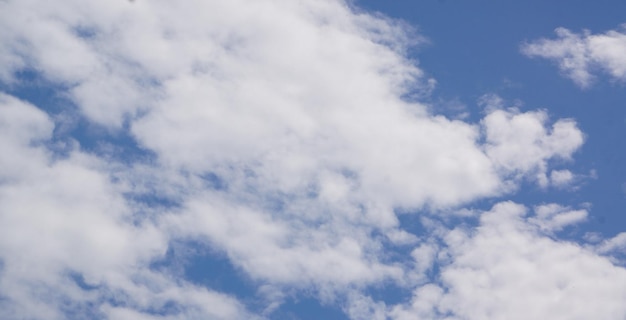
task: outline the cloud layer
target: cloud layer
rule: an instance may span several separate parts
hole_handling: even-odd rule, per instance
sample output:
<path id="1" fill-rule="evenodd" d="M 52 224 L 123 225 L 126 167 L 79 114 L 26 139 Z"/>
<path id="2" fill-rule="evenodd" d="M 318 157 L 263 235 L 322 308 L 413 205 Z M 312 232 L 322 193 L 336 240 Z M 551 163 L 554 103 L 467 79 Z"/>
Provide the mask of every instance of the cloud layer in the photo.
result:
<path id="1" fill-rule="evenodd" d="M 523 112 L 500 105 L 490 106 L 481 122 L 470 123 L 431 114 L 423 104 L 403 100 L 404 94 L 429 91 L 431 83 L 405 51 L 420 38 L 399 22 L 356 11 L 343 1 L 158 1 L 112 2 L 64 0 L 53 5 L 22 0 L 0 2 L 0 75 L 6 90 L 0 97 L 0 261 L 0 315 L 6 318 L 63 319 L 69 317 L 124 319 L 245 319 L 269 317 L 291 293 L 308 292 L 328 303 L 338 303 L 352 318 L 503 318 L 543 298 L 538 292 L 560 297 L 546 297 L 535 318 L 545 318 L 585 297 L 586 285 L 595 288 L 602 299 L 615 292 L 610 301 L 596 299 L 598 313 L 609 319 L 623 314 L 621 282 L 623 271 L 590 249 L 551 239 L 547 236 L 585 218 L 586 212 L 557 205 L 538 207 L 536 216 L 526 217 L 522 206 L 504 202 L 487 213 L 469 213 L 482 219 L 477 231 L 441 225 L 438 219 L 476 200 L 511 195 L 523 181 L 543 186 L 568 184 L 567 170 L 551 170 L 552 159 L 570 160 L 584 141 L 574 119 L 550 120 L 546 111 Z M 259 309 L 186 277 L 167 256 L 181 244 L 191 252 L 205 250 L 221 254 L 253 285 L 264 304 Z M 369 296 L 368 289 L 386 282 L 415 292 L 409 304 L 388 305 Z M 34 105 L 18 92 L 33 82 L 55 89 L 56 102 Z M 425 216 L 423 235 L 400 222 L 399 213 Z M 519 289 L 527 300 L 495 305 Z M 469 292 L 482 288 L 499 297 L 485 300 Z M 563 276 L 553 267 L 573 262 L 576 268 Z M 594 271 L 577 286 L 573 277 Z M 552 268 L 540 278 L 532 272 L 548 266 Z"/>

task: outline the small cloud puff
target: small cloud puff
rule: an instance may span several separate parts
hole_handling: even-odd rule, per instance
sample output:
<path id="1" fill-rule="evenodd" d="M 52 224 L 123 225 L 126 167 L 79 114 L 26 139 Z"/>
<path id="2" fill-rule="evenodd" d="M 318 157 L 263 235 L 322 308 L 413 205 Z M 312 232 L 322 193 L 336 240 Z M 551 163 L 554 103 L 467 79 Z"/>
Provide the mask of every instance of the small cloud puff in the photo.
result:
<path id="1" fill-rule="evenodd" d="M 550 184 L 558 188 L 565 188 L 569 186 L 574 182 L 575 178 L 574 174 L 570 171 L 565 169 L 563 170 L 553 170 L 550 174 Z"/>
<path id="2" fill-rule="evenodd" d="M 556 62 L 563 73 L 582 88 L 587 88 L 593 83 L 595 70 L 607 72 L 612 79 L 620 81 L 626 81 L 626 36 L 626 24 L 618 30 L 611 30 L 601 34 L 593 34 L 586 30 L 580 33 L 576 33 L 564 28 L 556 28 L 557 39 L 541 39 L 525 43 L 521 47 L 522 52 L 529 57 L 539 57 L 548 59 Z"/>

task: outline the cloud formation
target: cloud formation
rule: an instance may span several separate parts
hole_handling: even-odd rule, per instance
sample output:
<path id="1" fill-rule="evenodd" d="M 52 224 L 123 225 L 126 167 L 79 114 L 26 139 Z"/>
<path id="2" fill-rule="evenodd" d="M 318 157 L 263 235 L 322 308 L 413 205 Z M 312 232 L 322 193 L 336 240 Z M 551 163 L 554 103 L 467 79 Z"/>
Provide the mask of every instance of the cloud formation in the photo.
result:
<path id="1" fill-rule="evenodd" d="M 579 86 L 583 88 L 589 87 L 593 82 L 597 71 L 605 72 L 613 79 L 619 81 L 626 81 L 626 58 L 624 54 L 626 50 L 626 35 L 623 25 L 620 29 L 612 30 L 599 34 L 593 34 L 587 30 L 580 33 L 576 33 L 564 28 L 555 29 L 557 39 L 538 39 L 522 45 L 522 52 L 531 57 L 540 57 L 555 61 L 562 72 Z"/>
<path id="2" fill-rule="evenodd" d="M 582 211 L 564 211 L 557 205 L 549 205 L 536 208 L 534 217 L 528 217 L 528 210 L 524 206 L 510 202 L 502 202 L 480 216 L 480 225 L 475 229 L 457 227 L 444 235 L 445 249 L 438 255 L 443 258 L 440 284 L 426 284 L 416 289 L 410 303 L 389 308 L 392 319 L 587 319 L 591 318 L 620 319 L 626 314 L 626 309 L 621 302 L 626 296 L 626 270 L 611 263 L 608 259 L 596 255 L 594 251 L 570 242 L 554 240 L 542 231 L 545 227 L 558 228 L 586 216 Z M 532 221 L 542 220 L 550 223 L 528 223 Z"/>
<path id="3" fill-rule="evenodd" d="M 526 221 L 521 207 L 507 202 L 484 214 L 478 232 L 425 223 L 426 236 L 401 224 L 398 213 L 436 217 L 478 200 L 509 195 L 523 182 L 566 184 L 567 171 L 551 171 L 551 159 L 570 159 L 585 140 L 573 119 L 550 119 L 545 111 L 523 112 L 500 105 L 487 108 L 485 118 L 475 124 L 431 114 L 423 104 L 402 99 L 405 94 L 430 90 L 432 82 L 405 53 L 420 38 L 397 21 L 356 11 L 343 1 L 159 1 L 111 2 L 66 0 L 53 4 L 24 0 L 0 2 L 0 75 L 6 90 L 0 97 L 0 170 L 0 315 L 7 318 L 63 319 L 71 316 L 118 319 L 250 319 L 267 316 L 292 292 L 312 292 L 317 299 L 339 303 L 353 319 L 392 316 L 399 319 L 453 315 L 480 318 L 492 311 L 492 301 L 479 301 L 467 292 L 481 287 L 479 275 L 497 272 L 493 292 L 505 296 L 520 288 L 529 296 L 545 282 L 556 295 L 560 289 L 556 270 L 537 280 L 525 270 L 508 270 L 516 261 L 540 268 L 553 260 L 566 263 L 573 258 L 582 273 L 586 265 L 596 271 L 583 284 L 597 283 L 599 293 L 622 292 L 603 275 L 621 276 L 623 271 L 595 253 L 541 236 L 537 232 L 554 232 L 586 218 L 586 211 L 546 205 Z M 168 254 L 176 244 L 220 253 L 253 284 L 266 305 L 254 310 L 236 297 L 195 282 L 168 265 Z M 28 74 L 55 91 L 64 114 L 49 105 L 34 105 L 10 89 L 28 86 Z M 367 289 L 385 282 L 414 290 L 415 298 L 410 305 L 389 306 L 367 295 Z M 546 311 L 583 298 L 579 287 L 565 290 L 565 299 L 545 302 Z M 75 118 L 85 122 L 98 133 L 62 129 Z M 432 263 L 442 263 L 441 283 L 431 282 Z M 493 311 L 496 316 L 524 307 L 526 302 Z M 624 311 L 610 301 L 606 318 Z M 520 284 L 515 276 L 533 278 L 530 284 Z M 87 149 L 84 139 L 103 140 Z M 409 248 L 411 255 L 388 254 Z M 475 258 L 486 249 L 490 259 Z M 146 155 L 134 158 L 127 150 Z"/>
<path id="4" fill-rule="evenodd" d="M 54 124 L 45 113 L 25 102 L 2 93 L 0 97 L 0 128 L 2 142 L 0 199 L 0 255 L 2 264 L 0 270 L 1 317 L 9 319 L 61 319 L 69 317 L 103 317 L 115 319 L 137 319 L 139 313 L 157 313 L 171 303 L 179 304 L 182 311 L 177 318 L 186 319 L 198 316 L 213 318 L 245 318 L 249 316 L 238 302 L 224 295 L 189 284 L 179 284 L 176 280 L 150 270 L 147 266 L 153 258 L 162 255 L 167 248 L 167 237 L 151 222 L 133 223 L 134 208 L 124 200 L 122 189 L 110 180 L 111 169 L 103 160 L 75 149 L 63 159 L 55 159 L 45 145 L 53 133 Z M 95 303 L 97 308 L 90 307 Z"/>

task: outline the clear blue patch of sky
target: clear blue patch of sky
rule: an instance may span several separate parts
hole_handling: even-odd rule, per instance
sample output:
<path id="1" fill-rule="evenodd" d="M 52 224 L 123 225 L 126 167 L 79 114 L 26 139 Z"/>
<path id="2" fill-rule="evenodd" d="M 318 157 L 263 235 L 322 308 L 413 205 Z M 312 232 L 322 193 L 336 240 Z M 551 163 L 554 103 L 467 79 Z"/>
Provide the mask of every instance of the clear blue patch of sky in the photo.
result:
<path id="1" fill-rule="evenodd" d="M 233 265 L 225 254 L 209 251 L 205 251 L 200 254 L 193 256 L 189 261 L 184 268 L 184 277 L 194 283 L 199 284 L 220 292 L 237 295 L 241 300 L 250 302 L 255 299 L 257 283 L 245 275 L 243 271 L 238 269 Z"/>
<path id="2" fill-rule="evenodd" d="M 407 287 L 401 287 L 396 283 L 392 281 L 384 281 L 384 282 L 371 286 L 364 290 L 364 294 L 370 297 L 375 301 L 383 302 L 389 306 L 409 302 L 413 294 L 414 288 Z"/>
<path id="3" fill-rule="evenodd" d="M 225 294 L 232 295 L 254 312 L 260 312 L 266 307 L 262 298 L 257 295 L 258 282 L 249 277 L 241 270 L 232 264 L 226 253 L 212 249 L 205 243 L 191 240 L 185 241 L 172 241 L 165 256 L 161 260 L 153 262 L 149 268 L 163 272 L 171 273 L 178 277 L 196 285 Z"/>
<path id="4" fill-rule="evenodd" d="M 296 297 L 288 300 L 277 310 L 272 313 L 269 317 L 270 319 L 281 320 L 317 320 L 321 319 L 328 320 L 344 320 L 348 319 L 343 310 L 335 305 L 324 305 L 317 299 L 313 297 Z"/>

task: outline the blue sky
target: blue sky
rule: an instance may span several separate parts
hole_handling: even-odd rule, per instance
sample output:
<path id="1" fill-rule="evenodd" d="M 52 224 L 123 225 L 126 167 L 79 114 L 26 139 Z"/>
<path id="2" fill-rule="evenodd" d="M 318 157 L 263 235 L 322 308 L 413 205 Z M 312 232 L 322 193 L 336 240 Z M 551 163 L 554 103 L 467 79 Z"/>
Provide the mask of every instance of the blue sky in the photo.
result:
<path id="1" fill-rule="evenodd" d="M 499 319 L 623 319 L 626 315 L 626 220 L 622 212 L 626 199 L 623 134 L 626 127 L 626 29 L 623 14 L 626 4 L 618 1 L 420 1 L 262 0 L 118 1 L 64 0 L 48 5 L 34 0 L 0 1 L 0 315 L 2 319 Z"/>

